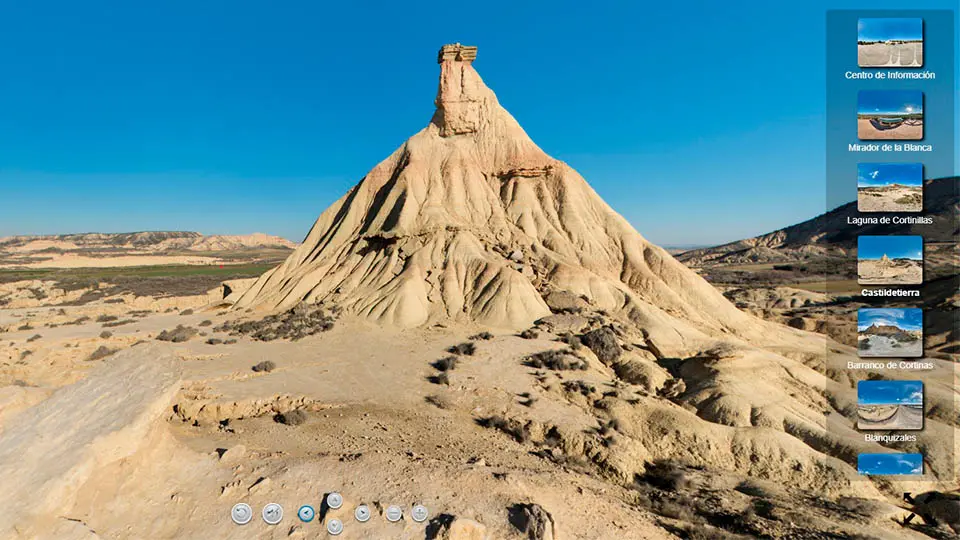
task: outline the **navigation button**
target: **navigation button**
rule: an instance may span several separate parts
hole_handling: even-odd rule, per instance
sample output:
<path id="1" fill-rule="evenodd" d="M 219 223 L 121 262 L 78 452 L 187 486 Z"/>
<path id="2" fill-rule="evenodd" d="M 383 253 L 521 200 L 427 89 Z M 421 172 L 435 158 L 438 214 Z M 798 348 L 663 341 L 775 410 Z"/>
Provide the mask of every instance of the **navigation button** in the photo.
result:
<path id="1" fill-rule="evenodd" d="M 338 519 L 332 519 L 327 522 L 327 531 L 330 535 L 337 536 L 343 532 L 343 523 Z"/>
<path id="2" fill-rule="evenodd" d="M 306 522 L 310 522 L 314 519 L 315 515 L 315 511 L 313 507 L 309 505 L 304 505 L 299 508 L 298 512 L 298 516 L 301 521 Z"/>
<path id="3" fill-rule="evenodd" d="M 262 509 L 262 518 L 267 524 L 274 525 L 278 524 L 282 520 L 283 514 L 283 509 L 281 505 L 277 503 L 269 503 Z"/>
<path id="4" fill-rule="evenodd" d="M 239 525 L 244 525 L 250 522 L 253 516 L 251 507 L 245 503 L 239 503 L 234 505 L 231 511 L 231 517 L 234 522 Z"/>
<path id="5" fill-rule="evenodd" d="M 403 514 L 402 510 L 399 506 L 395 505 L 391 505 L 386 509 L 385 514 L 386 519 L 390 522 L 396 522 L 402 519 Z"/>
<path id="6" fill-rule="evenodd" d="M 337 492 L 332 492 L 327 495 L 326 500 L 327 506 L 332 509 L 339 509 L 343 503 L 343 499 L 341 495 Z"/>
<path id="7" fill-rule="evenodd" d="M 424 505 L 418 504 L 414 505 L 411 511 L 411 516 L 414 521 L 420 523 L 426 521 L 429 514 L 428 510 Z"/>
<path id="8" fill-rule="evenodd" d="M 355 510 L 355 517 L 357 521 L 362 523 L 367 521 L 371 518 L 371 513 L 369 507 L 365 504 L 360 504 Z"/>

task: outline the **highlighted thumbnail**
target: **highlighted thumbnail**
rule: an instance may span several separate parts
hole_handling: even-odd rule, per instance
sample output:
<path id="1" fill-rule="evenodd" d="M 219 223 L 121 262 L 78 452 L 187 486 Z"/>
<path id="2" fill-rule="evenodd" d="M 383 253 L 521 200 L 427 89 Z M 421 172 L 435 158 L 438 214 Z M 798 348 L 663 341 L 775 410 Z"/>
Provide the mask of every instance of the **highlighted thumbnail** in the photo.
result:
<path id="1" fill-rule="evenodd" d="M 858 67 L 879 68 L 919 68 L 923 66 L 923 20 L 919 18 L 861 18 L 858 22 Z"/>
<path id="2" fill-rule="evenodd" d="M 862 285 L 908 285 L 921 284 L 923 280 L 923 238 L 919 236 L 859 236 L 858 241 L 858 283 Z"/>
<path id="3" fill-rule="evenodd" d="M 923 208 L 923 165 L 919 163 L 859 163 L 857 169 L 857 204 L 859 212 L 921 212 Z"/>
<path id="4" fill-rule="evenodd" d="M 922 454 L 916 453 L 865 453 L 858 455 L 857 465 L 858 473 L 862 475 L 876 476 L 885 475 L 923 475 L 923 459 Z"/>
<path id="5" fill-rule="evenodd" d="M 863 308 L 858 310 L 857 319 L 857 347 L 859 357 L 915 358 L 923 356 L 923 317 L 921 308 Z"/>
<path id="6" fill-rule="evenodd" d="M 880 380 L 859 381 L 857 386 L 858 404 L 858 430 L 919 430 L 923 428 L 924 419 L 923 400 L 923 385 L 922 381 Z"/>
<path id="7" fill-rule="evenodd" d="M 862 140 L 923 140 L 923 92 L 915 90 L 863 90 L 858 93 L 857 114 L 858 138 Z"/>

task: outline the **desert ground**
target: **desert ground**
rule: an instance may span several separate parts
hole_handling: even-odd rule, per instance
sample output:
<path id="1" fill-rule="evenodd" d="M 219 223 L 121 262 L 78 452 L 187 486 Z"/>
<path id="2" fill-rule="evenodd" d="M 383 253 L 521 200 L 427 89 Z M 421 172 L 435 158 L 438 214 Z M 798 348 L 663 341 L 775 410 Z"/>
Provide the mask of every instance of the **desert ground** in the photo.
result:
<path id="1" fill-rule="evenodd" d="M 874 120 L 865 118 L 858 118 L 857 123 L 857 133 L 860 140 L 923 140 L 923 120 L 907 120 L 897 126 L 882 126 Z"/>
<path id="2" fill-rule="evenodd" d="M 921 186 L 912 187 L 897 184 L 889 186 L 877 187 L 858 187 L 858 211 L 863 212 L 919 212 L 923 210 L 923 190 Z"/>
<path id="3" fill-rule="evenodd" d="M 806 324 L 857 308 L 817 282 L 807 265 L 825 269 L 844 247 L 807 246 L 802 264 L 771 244 L 748 253 L 735 269 L 687 266 L 640 235 L 569 166 L 538 148 L 471 67 L 477 50 L 457 45 L 442 48 L 437 110 L 427 127 L 413 135 L 320 216 L 302 243 L 277 261 L 246 251 L 232 264 L 98 268 L 33 268 L 28 260 L 0 272 L 0 476 L 16 489 L 0 490 L 0 536 L 17 538 L 314 538 L 335 518 L 344 522 L 343 538 L 503 539 L 856 538 L 900 539 L 953 538 L 960 529 L 959 501 L 924 495 L 908 506 L 902 496 L 956 491 L 956 334 L 936 328 L 924 398 L 932 413 L 914 445 L 927 455 L 923 476 L 909 481 L 857 475 L 857 453 L 891 451 L 887 443 L 867 442 L 858 430 L 856 379 L 834 365 L 857 360 L 855 326 L 838 340 Z M 426 522 L 384 520 L 385 507 L 420 504 L 431 512 Z M 251 505 L 255 519 L 243 526 L 232 523 L 229 510 L 240 501 Z M 284 505 L 281 524 L 268 526 L 258 514 L 269 501 Z M 794 267 L 754 271 L 749 260 L 783 256 Z M 295 517 L 299 504 L 314 504 L 319 518 L 306 524 Z M 344 495 L 341 509 L 326 508 L 319 503 L 332 490 Z M 751 278 L 773 274 L 798 278 L 776 286 Z M 351 518 L 360 502 L 374 510 L 366 524 Z M 945 280 L 940 301 L 953 303 L 957 289 Z M 789 310 L 801 310 L 800 324 L 782 324 Z M 718 283 L 715 276 L 736 276 L 740 283 Z M 703 251 L 700 262 L 724 257 Z M 903 520 L 922 510 L 929 519 Z"/>
<path id="4" fill-rule="evenodd" d="M 923 67 L 923 42 L 916 42 L 890 44 L 882 43 L 858 44 L 858 66 L 863 67 Z"/>
<path id="5" fill-rule="evenodd" d="M 923 280 L 923 261 L 910 259 L 895 259 L 891 260 L 873 259 L 860 259 L 858 263 L 858 282 L 863 285 L 894 285 L 921 284 Z"/>
<path id="6" fill-rule="evenodd" d="M 865 430 L 918 430 L 923 428 L 923 407 L 911 405 L 873 405 L 865 406 L 861 405 L 858 409 L 858 429 Z"/>

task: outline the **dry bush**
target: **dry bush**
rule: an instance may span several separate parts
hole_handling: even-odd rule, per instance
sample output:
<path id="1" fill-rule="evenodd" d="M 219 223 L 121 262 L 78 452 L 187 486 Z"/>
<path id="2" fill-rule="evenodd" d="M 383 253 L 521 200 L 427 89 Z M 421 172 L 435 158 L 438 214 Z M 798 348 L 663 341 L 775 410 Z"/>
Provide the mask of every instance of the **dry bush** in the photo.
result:
<path id="1" fill-rule="evenodd" d="M 449 347 L 446 351 L 453 354 L 470 356 L 474 354 L 476 350 L 475 344 L 471 342 L 465 342 L 460 344 Z"/>
<path id="2" fill-rule="evenodd" d="M 530 433 L 525 424 L 514 418 L 508 418 L 498 415 L 477 420 L 477 423 L 483 427 L 496 429 L 510 436 L 519 443 L 527 443 L 530 439 Z"/>
<path id="3" fill-rule="evenodd" d="M 38 334 L 36 334 L 27 339 L 27 341 L 28 343 L 36 341 L 42 338 L 42 335 Z"/>
<path id="4" fill-rule="evenodd" d="M 99 323 L 103 323 L 115 321 L 119 319 L 119 317 L 118 316 L 110 315 L 101 315 L 96 318 L 95 322 Z"/>
<path id="5" fill-rule="evenodd" d="M 200 327 L 208 327 L 212 325 L 212 321 L 210 320 L 204 320 L 197 325 Z"/>
<path id="6" fill-rule="evenodd" d="M 104 331 L 100 333 L 99 337 L 102 339 L 108 339 L 112 337 L 113 333 L 109 331 Z"/>
<path id="7" fill-rule="evenodd" d="M 621 356 L 622 350 L 617 340 L 615 331 L 608 327 L 603 327 L 588 332 L 581 336 L 580 341 L 594 353 L 600 361 L 607 365 L 611 365 Z"/>
<path id="8" fill-rule="evenodd" d="M 494 335 L 487 331 L 482 332 L 472 336 L 468 339 L 475 340 L 490 340 L 494 338 Z"/>
<path id="9" fill-rule="evenodd" d="M 525 360 L 524 364 L 530 367 L 541 369 L 548 369 L 556 371 L 577 370 L 585 370 L 589 367 L 586 361 L 567 351 L 559 350 L 549 350 L 531 355 Z"/>
<path id="10" fill-rule="evenodd" d="M 263 361 L 255 365 L 250 368 L 255 372 L 270 372 L 277 368 L 276 364 L 272 361 L 268 360 L 267 361 Z"/>
<path id="11" fill-rule="evenodd" d="M 18 327 L 18 331 L 24 331 L 31 330 L 34 328 L 28 323 L 26 323 Z"/>
<path id="12" fill-rule="evenodd" d="M 305 411 L 298 409 L 292 410 L 277 414 L 274 418 L 276 422 L 286 425 L 296 426 L 304 424 L 307 420 L 307 415 Z"/>
<path id="13" fill-rule="evenodd" d="M 258 341 L 271 341 L 277 339 L 289 339 L 295 341 L 322 332 L 328 331 L 334 327 L 336 308 L 329 311 L 322 306 L 300 304 L 284 313 L 268 316 L 258 321 L 247 321 L 239 323 L 227 321 L 214 330 L 220 332 L 228 332 L 232 335 L 247 335 Z"/>
<path id="14" fill-rule="evenodd" d="M 180 312 L 180 315 L 183 316 L 193 315 L 194 314 L 194 310 L 192 309 L 187 309 Z"/>
<path id="15" fill-rule="evenodd" d="M 221 339 L 217 338 L 211 338 L 207 340 L 206 339 L 206 343 L 210 345 L 218 345 L 223 343 L 225 342 Z"/>
<path id="16" fill-rule="evenodd" d="M 451 371 L 456 369 L 458 362 L 458 358 L 455 356 L 449 356 L 436 361 L 431 364 L 435 369 L 442 372 Z"/>
<path id="17" fill-rule="evenodd" d="M 521 332 L 518 336 L 524 339 L 535 339 L 539 338 L 539 331 L 534 328 L 530 328 Z"/>
<path id="18" fill-rule="evenodd" d="M 136 322 L 135 320 L 131 319 L 120 320 L 106 323 L 102 324 L 102 328 L 112 328 Z"/>
<path id="19" fill-rule="evenodd" d="M 196 335 L 198 331 L 191 327 L 185 327 L 179 324 L 174 330 L 164 330 L 157 336 L 156 340 L 178 343 L 187 341 Z"/>
<path id="20" fill-rule="evenodd" d="M 449 376 L 447 372 L 441 372 L 437 374 L 429 377 L 428 378 L 429 382 L 440 385 L 449 385 L 450 383 Z"/>

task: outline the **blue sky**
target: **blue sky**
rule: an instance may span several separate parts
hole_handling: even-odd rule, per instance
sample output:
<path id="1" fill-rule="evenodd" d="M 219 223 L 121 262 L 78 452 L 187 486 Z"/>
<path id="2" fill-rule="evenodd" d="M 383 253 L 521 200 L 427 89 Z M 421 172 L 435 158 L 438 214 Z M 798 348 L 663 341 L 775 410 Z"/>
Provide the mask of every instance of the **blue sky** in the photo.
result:
<path id="1" fill-rule="evenodd" d="M 919 163 L 859 163 L 857 167 L 857 175 L 858 187 L 865 187 L 884 186 L 894 184 L 899 184 L 909 186 L 921 186 L 923 182 L 923 165 Z"/>
<path id="2" fill-rule="evenodd" d="M 914 90 L 863 90 L 858 93 L 858 113 L 863 114 L 879 113 L 888 114 L 923 112 L 923 92 Z"/>
<path id="3" fill-rule="evenodd" d="M 864 308 L 858 310 L 858 315 L 857 319 L 858 331 L 862 331 L 874 325 L 885 326 L 895 326 L 903 330 L 910 331 L 922 331 L 922 309 L 918 308 Z"/>
<path id="4" fill-rule="evenodd" d="M 864 380 L 857 383 L 858 405 L 875 405 L 890 404 L 923 405 L 923 381 Z"/>
<path id="5" fill-rule="evenodd" d="M 923 254 L 923 236 L 858 236 L 858 259 L 880 259 L 885 253 L 890 259 L 903 258 L 922 260 Z"/>
<path id="6" fill-rule="evenodd" d="M 863 475 L 922 475 L 923 459 L 922 454 L 916 453 L 866 453 L 858 455 L 858 472 Z"/>
<path id="7" fill-rule="evenodd" d="M 858 21 L 858 41 L 922 40 L 923 30 L 923 21 L 919 18 L 863 18 Z"/>
<path id="8" fill-rule="evenodd" d="M 480 46 L 476 68 L 542 149 L 578 169 L 593 187 L 644 235 L 659 244 L 714 244 L 763 233 L 816 216 L 825 210 L 824 107 L 825 8 L 902 8 L 899 1 L 726 2 L 530 2 L 452 3 L 441 9 L 430 3 L 265 1 L 76 2 L 39 0 L 0 3 L 0 235 L 97 231 L 194 230 L 209 234 L 268 232 L 300 241 L 321 211 L 430 120 L 437 84 L 436 52 L 441 44 L 456 41 Z M 955 8 L 953 0 L 924 0 L 910 7 Z"/>

